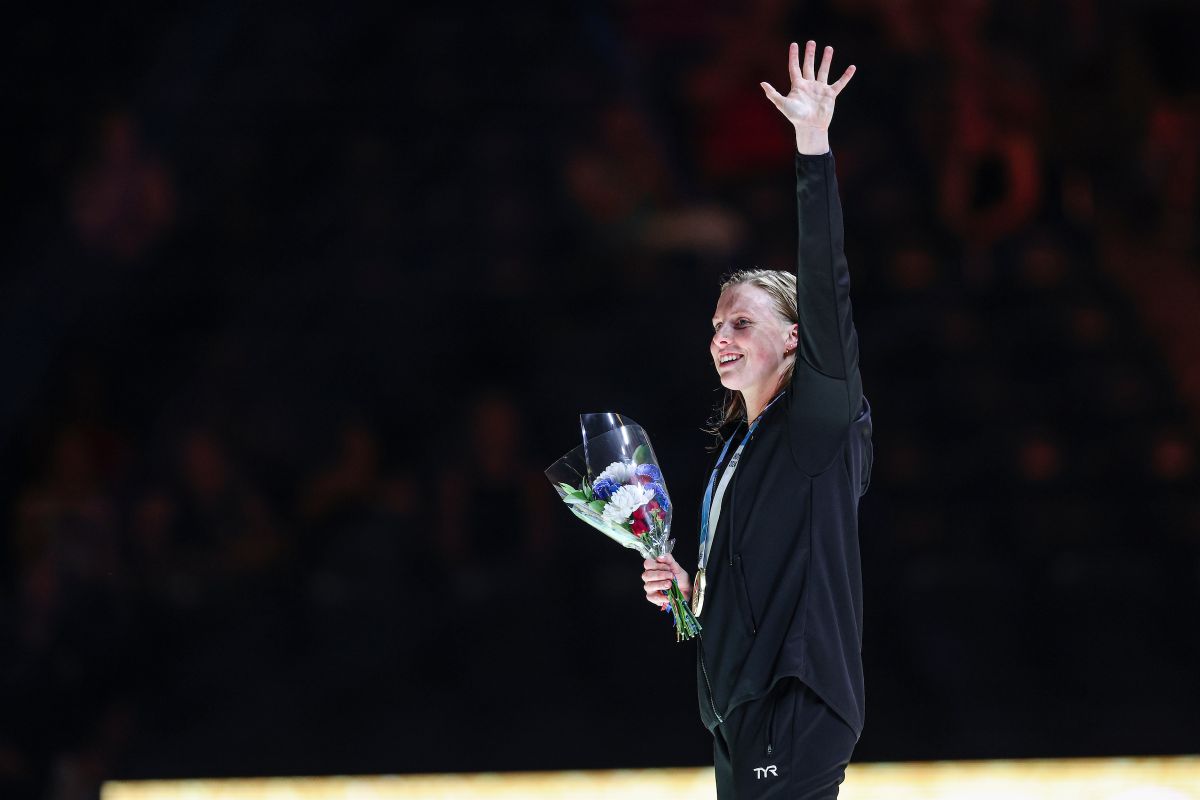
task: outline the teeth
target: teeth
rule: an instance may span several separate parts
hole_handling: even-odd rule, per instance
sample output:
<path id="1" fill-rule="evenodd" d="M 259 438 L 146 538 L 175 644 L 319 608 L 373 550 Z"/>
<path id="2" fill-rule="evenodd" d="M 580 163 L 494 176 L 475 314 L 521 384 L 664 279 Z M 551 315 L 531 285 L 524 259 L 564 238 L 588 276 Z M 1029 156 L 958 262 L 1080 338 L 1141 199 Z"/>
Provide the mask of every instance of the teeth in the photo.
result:
<path id="1" fill-rule="evenodd" d="M 720 362 L 721 364 L 729 363 L 742 357 L 741 355 L 731 354 L 730 355 L 722 356 Z"/>

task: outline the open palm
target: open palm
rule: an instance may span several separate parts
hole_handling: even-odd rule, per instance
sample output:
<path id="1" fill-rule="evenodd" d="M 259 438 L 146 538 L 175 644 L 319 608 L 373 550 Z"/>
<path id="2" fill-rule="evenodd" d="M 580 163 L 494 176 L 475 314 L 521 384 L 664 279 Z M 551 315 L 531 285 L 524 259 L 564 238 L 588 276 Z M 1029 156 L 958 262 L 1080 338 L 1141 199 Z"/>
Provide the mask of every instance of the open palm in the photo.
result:
<path id="1" fill-rule="evenodd" d="M 828 130 L 833 114 L 836 97 L 854 75 L 855 67 L 850 65 L 836 82 L 829 84 L 828 79 L 833 50 L 830 46 L 825 47 L 820 68 L 814 71 L 816 43 L 810 40 L 806 44 L 803 69 L 799 60 L 799 46 L 794 42 L 789 49 L 789 74 L 791 86 L 787 96 L 781 94 L 765 81 L 761 85 L 770 100 L 798 130 L 805 129 Z"/>

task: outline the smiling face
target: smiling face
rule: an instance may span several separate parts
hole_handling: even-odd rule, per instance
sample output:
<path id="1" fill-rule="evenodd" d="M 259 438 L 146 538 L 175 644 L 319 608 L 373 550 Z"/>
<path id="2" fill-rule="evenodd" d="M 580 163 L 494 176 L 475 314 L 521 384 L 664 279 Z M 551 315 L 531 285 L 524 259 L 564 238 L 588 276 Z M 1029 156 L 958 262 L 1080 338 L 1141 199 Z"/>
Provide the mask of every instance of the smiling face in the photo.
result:
<path id="1" fill-rule="evenodd" d="M 794 352 L 797 345 L 797 325 L 782 316 L 772 296 L 763 289 L 748 283 L 740 283 L 728 287 L 720 296 L 713 319 L 713 336 L 710 342 L 710 352 L 723 386 L 731 390 L 740 391 L 751 399 L 770 399 L 778 387 L 790 358 L 784 351 Z"/>

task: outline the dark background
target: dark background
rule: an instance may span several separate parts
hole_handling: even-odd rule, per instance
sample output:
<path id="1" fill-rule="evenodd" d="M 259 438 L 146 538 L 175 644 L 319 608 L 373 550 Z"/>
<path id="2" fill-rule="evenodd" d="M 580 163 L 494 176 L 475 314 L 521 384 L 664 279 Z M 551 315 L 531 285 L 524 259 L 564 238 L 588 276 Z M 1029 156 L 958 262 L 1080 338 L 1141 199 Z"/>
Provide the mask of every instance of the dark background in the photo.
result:
<path id="1" fill-rule="evenodd" d="M 720 275 L 739 266 L 795 267 L 790 128 L 757 87 L 761 79 L 787 90 L 786 45 L 812 38 L 859 72 L 840 99 L 831 135 L 841 183 L 865 388 L 875 413 L 876 468 L 860 512 L 866 592 L 867 725 L 856 760 L 1179 754 L 1200 743 L 1200 352 L 1198 12 L 1189 2 L 852 0 L 806 3 L 584 2 L 518 3 L 456 4 L 153 4 L 22 12 L 7 23 L 3 96 L 0 453 L 0 794 L 6 797 L 90 798 L 103 778 L 629 767 L 711 764 L 711 739 L 697 721 L 692 652 L 641 596 L 638 558 L 571 518 L 540 472 L 578 442 L 577 413 L 617 409 L 649 430 L 676 500 L 681 559 L 690 565 L 708 441 L 701 429 L 721 395 L 706 352 Z"/>

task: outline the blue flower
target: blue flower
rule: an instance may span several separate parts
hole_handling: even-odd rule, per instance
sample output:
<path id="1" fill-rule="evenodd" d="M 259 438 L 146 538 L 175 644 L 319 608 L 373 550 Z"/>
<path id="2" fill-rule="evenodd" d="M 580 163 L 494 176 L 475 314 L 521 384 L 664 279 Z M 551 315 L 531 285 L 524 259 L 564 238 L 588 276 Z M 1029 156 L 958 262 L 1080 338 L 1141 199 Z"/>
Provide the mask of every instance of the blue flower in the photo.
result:
<path id="1" fill-rule="evenodd" d="M 657 482 L 652 482 L 644 485 L 644 488 L 653 492 L 655 499 L 664 512 L 670 512 L 670 503 L 664 486 Z"/>
<path id="2" fill-rule="evenodd" d="M 596 498 L 604 501 L 608 501 L 612 495 L 621 485 L 608 476 L 602 476 L 593 484 L 593 492 Z"/>
<path id="3" fill-rule="evenodd" d="M 647 463 L 636 466 L 636 475 L 640 478 L 647 477 L 654 482 L 662 482 L 662 477 L 661 473 L 657 465 Z"/>

